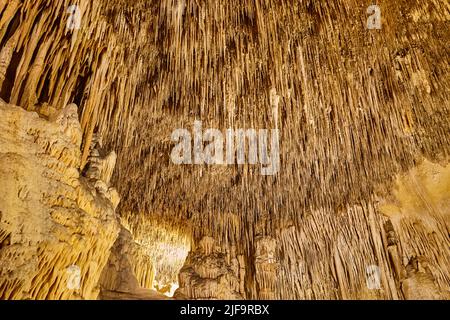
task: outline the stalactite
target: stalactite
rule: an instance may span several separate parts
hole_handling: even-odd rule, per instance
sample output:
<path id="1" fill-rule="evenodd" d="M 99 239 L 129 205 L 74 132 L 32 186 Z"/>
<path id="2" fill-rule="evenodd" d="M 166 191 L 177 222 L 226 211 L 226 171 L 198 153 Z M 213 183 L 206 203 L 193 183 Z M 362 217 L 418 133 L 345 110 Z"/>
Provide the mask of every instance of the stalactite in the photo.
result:
<path id="1" fill-rule="evenodd" d="M 373 3 L 342 0 L 324 1 L 297 0 L 293 1 L 90 0 L 76 0 L 82 18 L 79 29 L 67 28 L 71 0 L 0 0 L 0 99 L 44 116 L 75 102 L 81 125 L 79 171 L 88 170 L 93 177 L 110 177 L 113 161 L 117 165 L 110 181 L 93 189 L 111 198 L 119 195 L 108 193 L 109 182 L 117 187 L 122 200 L 118 210 L 122 222 L 152 259 L 156 280 L 166 284 L 175 280 L 187 256 L 181 293 L 194 297 L 213 297 L 218 292 L 247 298 L 326 299 L 352 298 L 401 299 L 410 296 L 406 267 L 413 256 L 425 257 L 431 270 L 409 270 L 410 277 L 420 279 L 424 275 L 441 291 L 449 291 L 448 206 L 436 203 L 436 190 L 423 190 L 429 181 L 414 173 L 425 163 L 441 164 L 447 169 L 450 153 L 449 63 L 445 41 L 449 39 L 450 10 L 445 0 L 378 1 L 382 14 L 382 30 L 366 29 L 366 8 Z M 172 132 L 179 128 L 191 129 L 195 120 L 203 121 L 204 128 L 279 129 L 281 165 L 277 176 L 261 176 L 255 165 L 212 166 L 206 165 L 175 165 L 170 158 Z M 203 294 L 188 278 L 204 271 L 201 266 L 188 270 L 190 264 L 201 263 L 209 257 L 228 265 L 222 283 L 212 282 Z M 364 273 L 370 264 L 380 268 L 382 289 L 368 290 Z M 49 288 L 58 281 L 53 274 L 42 274 L 31 284 L 32 297 L 47 297 L 41 279 L 48 279 Z M 394 195 L 396 185 L 404 186 L 421 208 L 411 207 Z M 115 150 L 116 154 L 91 156 L 99 134 L 103 137 L 105 150 Z M 216 254 L 199 250 L 203 238 L 214 237 Z M 16 297 L 17 280 L 0 285 L 6 297 Z M 46 145 L 44 150 L 63 162 L 72 156 Z M 438 174 L 428 171 L 424 176 L 449 178 L 445 170 L 434 167 Z M 269 244 L 261 244 L 262 239 L 270 239 L 270 258 L 260 252 Z M 101 164 L 101 171 L 88 168 L 93 159 Z M 397 178 L 407 174 L 412 180 L 398 184 Z M 421 215 L 405 216 L 406 210 L 421 211 Z M 135 273 L 144 279 L 148 271 L 138 268 Z M 5 245 L 10 237 L 9 230 L 0 238 Z"/>

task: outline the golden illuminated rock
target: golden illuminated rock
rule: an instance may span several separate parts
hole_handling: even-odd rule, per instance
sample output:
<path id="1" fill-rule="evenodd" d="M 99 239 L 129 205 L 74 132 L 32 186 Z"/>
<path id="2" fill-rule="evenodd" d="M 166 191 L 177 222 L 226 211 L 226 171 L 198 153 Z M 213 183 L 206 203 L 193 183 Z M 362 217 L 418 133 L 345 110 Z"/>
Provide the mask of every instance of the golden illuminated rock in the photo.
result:
<path id="1" fill-rule="evenodd" d="M 70 105 L 55 114 L 50 116 L 50 120 L 42 118 L 36 113 L 26 111 L 16 106 L 0 103 L 0 178 L 2 185 L 0 196 L 0 297 L 4 299 L 95 299 L 99 292 L 98 281 L 109 256 L 109 252 L 118 234 L 119 224 L 115 212 L 118 200 L 115 190 L 109 187 L 106 193 L 95 188 L 95 183 L 80 175 L 81 147 L 81 129 L 78 119 L 76 105 Z M 78 283 L 71 283 L 71 276 L 78 277 Z M 76 271 L 79 275 L 71 274 L 71 267 Z"/>
<path id="2" fill-rule="evenodd" d="M 170 296 L 178 285 L 175 298 L 218 299 L 449 299 L 450 281 L 450 163 L 450 68 L 448 54 L 450 12 L 447 0 L 409 1 L 384 0 L 377 2 L 378 17 L 368 14 L 369 3 L 353 0 L 293 1 L 89 0 L 0 0 L 0 299 L 97 299 L 100 288 L 105 289 L 101 298 L 128 299 L 162 298 L 154 290 Z M 279 168 L 271 175 L 261 175 L 262 163 L 228 164 L 176 164 L 170 156 L 176 144 L 171 133 L 185 128 L 190 135 L 195 122 L 223 137 L 227 130 L 275 131 L 279 150 Z M 207 146 L 193 141 L 191 151 Z"/>

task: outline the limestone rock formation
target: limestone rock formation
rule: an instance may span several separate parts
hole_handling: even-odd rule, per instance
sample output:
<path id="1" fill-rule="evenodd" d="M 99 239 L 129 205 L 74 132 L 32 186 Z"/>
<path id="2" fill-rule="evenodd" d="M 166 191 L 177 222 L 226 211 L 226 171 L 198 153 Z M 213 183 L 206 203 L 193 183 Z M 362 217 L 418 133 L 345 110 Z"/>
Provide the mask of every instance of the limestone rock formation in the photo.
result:
<path id="1" fill-rule="evenodd" d="M 122 226 L 119 235 L 111 251 L 107 265 L 105 267 L 99 280 L 99 284 L 101 289 L 99 299 L 112 300 L 121 300 L 125 299 L 134 300 L 154 300 L 169 299 L 163 293 L 159 292 L 154 289 L 154 267 L 152 263 L 150 255 L 147 254 L 145 248 L 135 242 L 130 232 Z"/>
<path id="2" fill-rule="evenodd" d="M 270 237 L 256 238 L 256 254 L 255 263 L 256 279 L 258 286 L 259 297 L 264 300 L 268 300 L 275 299 L 277 287 L 276 281 L 279 267 L 276 255 L 277 255 L 277 244 L 275 239 Z"/>
<path id="3" fill-rule="evenodd" d="M 403 280 L 402 285 L 402 290 L 404 294 L 407 299 L 415 300 L 428 299 L 426 300 L 434 299 L 432 300 L 443 299 L 450 299 L 450 292 L 441 291 L 436 284 L 435 280 L 430 270 L 424 269 L 427 266 L 423 266 L 416 257 L 413 257 L 407 266 L 407 278 Z"/>
<path id="4" fill-rule="evenodd" d="M 119 224 L 115 211 L 118 201 L 117 193 L 110 187 L 107 193 L 99 192 L 95 185 L 101 180 L 92 181 L 80 175 L 82 133 L 75 105 L 70 105 L 45 119 L 34 112 L 29 112 L 16 106 L 0 103 L 0 178 L 2 185 L 0 196 L 0 297 L 4 299 L 60 299 L 95 298 L 99 292 L 98 282 L 101 273 L 109 257 L 109 252 L 119 232 Z M 70 284 L 70 277 L 78 277 L 79 283 Z M 73 272 L 79 271 L 79 275 L 71 274 L 70 267 L 74 267 Z"/>
<path id="5" fill-rule="evenodd" d="M 102 291 L 116 291 L 122 293 L 132 293 L 137 291 L 141 288 L 151 289 L 153 286 L 153 267 L 149 257 L 138 244 L 135 243 L 129 231 L 122 227 L 119 235 L 113 247 L 107 264 L 104 269 L 100 280 L 100 284 Z M 141 270 L 145 270 L 149 274 L 135 274 Z"/>
<path id="6" fill-rule="evenodd" d="M 105 298 L 160 298 L 148 289 L 157 289 L 166 293 L 179 285 L 176 297 L 199 299 L 414 299 L 419 298 L 448 299 L 450 287 L 450 125 L 449 0 L 378 0 L 381 28 L 367 28 L 367 8 L 373 1 L 339 0 L 245 1 L 139 0 L 1 0 L 0 13 L 0 299 L 95 299 L 103 285 Z M 189 164 L 179 165 L 171 161 L 172 133 L 179 129 L 189 131 L 197 121 L 222 133 L 229 129 L 275 130 L 279 139 L 279 170 L 273 175 L 260 175 L 260 165 L 235 163 L 231 165 Z"/>
<path id="7" fill-rule="evenodd" d="M 450 299 L 449 277 L 450 255 L 450 248 L 448 244 L 448 235 L 446 231 L 450 222 L 450 165 L 444 166 L 424 161 L 420 165 L 400 177 L 396 181 L 395 188 L 391 198 L 380 203 L 380 209 L 389 219 L 389 224 L 386 228 L 389 254 L 393 269 L 401 284 L 402 292 L 407 299 Z"/>
<path id="8" fill-rule="evenodd" d="M 176 298 L 213 299 L 223 299 L 228 300 L 243 299 L 240 293 L 239 270 L 233 269 L 227 259 L 226 254 L 220 252 L 220 248 L 216 247 L 214 243 L 214 239 L 210 237 L 204 237 L 200 242 L 199 247 L 191 251 L 187 258 L 185 265 L 180 271 L 179 282 L 180 287 L 176 293 Z"/>

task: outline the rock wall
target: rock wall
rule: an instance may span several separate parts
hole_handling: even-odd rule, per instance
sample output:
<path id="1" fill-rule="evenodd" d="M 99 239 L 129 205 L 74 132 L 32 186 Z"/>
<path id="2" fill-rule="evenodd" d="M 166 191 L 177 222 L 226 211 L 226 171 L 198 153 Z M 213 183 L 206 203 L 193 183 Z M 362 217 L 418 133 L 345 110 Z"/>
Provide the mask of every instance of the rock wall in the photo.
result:
<path id="1" fill-rule="evenodd" d="M 75 105 L 70 105 L 60 111 L 43 115 L 0 102 L 0 182 L 0 299 L 95 299 L 99 292 L 98 282 L 102 271 L 108 260 L 110 251 L 119 231 L 119 224 L 115 212 L 119 199 L 117 192 L 108 185 L 109 178 L 107 173 L 103 175 L 103 181 L 93 174 L 86 178 L 80 174 L 82 134 Z M 110 160 L 97 157 L 99 161 L 114 167 Z"/>
<path id="2" fill-rule="evenodd" d="M 13 0 L 0 2 L 0 98 L 9 103 L 20 106 L 28 110 L 39 104 L 48 104 L 60 110 L 70 103 L 76 103 L 79 107 L 80 121 L 83 134 L 82 155 L 82 168 L 86 163 L 94 133 L 99 123 L 115 126 L 127 126 L 127 120 L 119 114 L 130 114 L 135 106 L 141 104 L 138 86 L 149 77 L 142 68 L 155 54 L 145 35 L 150 26 L 142 13 L 151 13 L 155 8 L 154 4 L 147 1 L 127 0 L 82 0 L 78 1 L 66 0 Z M 120 134 L 116 140 L 122 141 Z"/>
<path id="3" fill-rule="evenodd" d="M 450 165 L 435 163 L 425 160 L 422 163 L 405 174 L 397 178 L 391 197 L 381 202 L 379 206 L 381 212 L 389 219 L 389 223 L 384 226 L 387 234 L 387 246 L 391 263 L 403 295 L 408 299 L 450 299 L 450 241 L 448 232 L 450 225 Z"/>
<path id="4" fill-rule="evenodd" d="M 154 220 L 149 217 L 143 217 L 132 213 L 126 214 L 122 212 L 121 222 L 131 233 L 134 241 L 144 255 L 150 259 L 153 270 L 154 281 L 152 285 L 155 289 L 162 293 L 172 292 L 178 283 L 178 275 L 184 264 L 189 252 L 191 239 L 188 231 L 172 228 L 171 229 L 170 224 L 164 224 L 163 222 Z M 134 269 L 139 273 L 145 272 L 145 270 Z M 142 269 L 143 264 L 139 265 Z"/>
<path id="5" fill-rule="evenodd" d="M 1 121 L 1 175 L 4 191 L 0 196 L 0 298 L 87 298 L 97 296 L 97 282 L 120 227 L 112 216 L 119 195 L 109 186 L 116 155 L 99 150 L 102 143 L 96 132 L 104 133 L 106 146 L 117 151 L 118 168 L 113 177 L 123 199 L 118 212 L 135 239 L 150 255 L 157 282 L 172 283 L 189 249 L 193 247 L 180 276 L 180 293 L 192 298 L 237 297 L 257 299 L 319 299 L 445 297 L 449 284 L 448 191 L 446 184 L 450 148 L 449 67 L 445 42 L 449 37 L 447 0 L 380 0 L 383 30 L 366 29 L 368 1 L 241 1 L 77 0 L 81 18 L 79 27 L 70 26 L 72 0 L 0 0 L 0 99 L 29 111 L 38 111 L 41 117 L 8 105 Z M 196 118 L 215 128 L 276 128 L 280 130 L 281 170 L 277 176 L 260 176 L 253 166 L 179 166 L 170 162 L 171 134 L 176 128 L 187 128 Z M 81 271 L 82 287 L 77 291 L 64 289 L 67 276 L 64 269 Z M 380 273 L 380 289 L 369 289 L 367 275 L 374 265 Z M 421 158 L 447 162 L 422 172 Z M 133 270 L 142 285 L 147 285 L 148 270 Z M 214 251 L 201 242 L 206 237 L 214 238 Z M 68 112 L 65 108 L 71 101 L 80 106 Z M 395 190 L 391 180 L 400 177 Z"/>

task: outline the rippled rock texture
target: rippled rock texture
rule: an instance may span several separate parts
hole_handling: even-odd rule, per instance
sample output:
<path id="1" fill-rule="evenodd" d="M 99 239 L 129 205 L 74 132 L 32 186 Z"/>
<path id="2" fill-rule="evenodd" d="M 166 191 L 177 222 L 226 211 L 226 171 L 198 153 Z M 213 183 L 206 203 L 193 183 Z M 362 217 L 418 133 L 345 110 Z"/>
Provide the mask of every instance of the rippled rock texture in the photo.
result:
<path id="1" fill-rule="evenodd" d="M 102 271 L 109 257 L 109 253 L 119 231 L 119 225 L 115 212 L 119 199 L 117 192 L 106 183 L 92 176 L 87 178 L 80 175 L 81 147 L 82 135 L 75 105 L 71 105 L 46 117 L 25 110 L 16 106 L 0 103 L 0 179 L 1 183 L 0 204 L 0 298 L 5 299 L 95 299 L 99 292 L 98 282 Z"/>
<path id="2" fill-rule="evenodd" d="M 450 127 L 449 0 L 378 0 L 382 29 L 367 29 L 369 0 L 218 1 L 214 0 L 78 0 L 74 6 L 73 0 L 0 0 L 0 100 L 0 162 L 0 298 L 96 298 L 102 284 L 112 290 L 125 287 L 128 297 L 141 296 L 133 290 L 152 286 L 164 293 L 180 285 L 176 295 L 181 298 L 292 299 L 386 299 L 447 298 L 450 287 L 449 190 Z M 256 165 L 177 165 L 170 160 L 173 130 L 190 128 L 197 121 L 223 132 L 228 129 L 279 130 L 280 168 L 274 176 L 263 176 Z M 118 237 L 121 223 L 129 232 L 127 237 Z M 98 282 L 105 266 L 111 272 Z M 79 278 L 80 289 L 66 289 L 73 286 Z"/>

